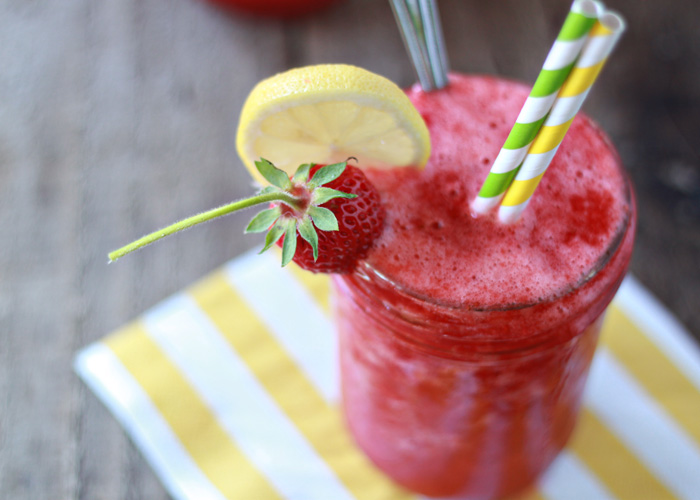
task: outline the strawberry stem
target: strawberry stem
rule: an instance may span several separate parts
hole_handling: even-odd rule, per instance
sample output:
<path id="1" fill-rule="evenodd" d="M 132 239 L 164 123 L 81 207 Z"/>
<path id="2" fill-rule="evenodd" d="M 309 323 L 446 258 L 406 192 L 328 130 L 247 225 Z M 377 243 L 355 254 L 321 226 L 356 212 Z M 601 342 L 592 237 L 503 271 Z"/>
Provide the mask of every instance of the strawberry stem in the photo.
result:
<path id="1" fill-rule="evenodd" d="M 303 198 L 296 197 L 286 192 L 280 191 L 274 191 L 235 201 L 217 208 L 192 216 L 168 226 L 145 236 L 108 254 L 110 263 L 130 253 L 165 237 L 193 226 L 216 218 L 224 216 L 236 211 L 260 204 L 267 203 L 274 201 L 280 201 L 296 209 L 300 207 Z"/>

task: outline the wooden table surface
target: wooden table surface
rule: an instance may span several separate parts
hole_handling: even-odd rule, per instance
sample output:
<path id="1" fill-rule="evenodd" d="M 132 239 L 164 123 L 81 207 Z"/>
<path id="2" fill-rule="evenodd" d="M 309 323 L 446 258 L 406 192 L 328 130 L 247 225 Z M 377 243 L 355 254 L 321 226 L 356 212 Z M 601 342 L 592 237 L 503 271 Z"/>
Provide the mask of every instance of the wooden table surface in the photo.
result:
<path id="1" fill-rule="evenodd" d="M 164 241 L 108 267 L 106 251 L 177 219 L 254 192 L 237 156 L 233 139 L 242 102 L 256 81 L 286 68 L 327 61 L 357 64 L 407 86 L 415 79 L 386 0 L 346 0 L 328 11 L 291 22 L 257 19 L 224 12 L 196 0 L 61 0 L 4 0 L 0 5 L 0 267 L 0 497 L 10 499 L 160 499 L 168 496 L 113 418 L 71 371 L 75 351 L 102 336 L 261 241 L 241 234 L 249 214 L 236 215 Z M 700 117 L 700 37 L 697 22 L 700 4 L 692 1 L 652 2 L 610 1 L 629 20 L 629 29 L 584 107 L 609 132 L 636 184 L 640 216 L 632 272 L 700 339 Z M 492 73 L 532 82 L 568 9 L 566 0 L 439 0 L 452 69 L 459 71 Z"/>

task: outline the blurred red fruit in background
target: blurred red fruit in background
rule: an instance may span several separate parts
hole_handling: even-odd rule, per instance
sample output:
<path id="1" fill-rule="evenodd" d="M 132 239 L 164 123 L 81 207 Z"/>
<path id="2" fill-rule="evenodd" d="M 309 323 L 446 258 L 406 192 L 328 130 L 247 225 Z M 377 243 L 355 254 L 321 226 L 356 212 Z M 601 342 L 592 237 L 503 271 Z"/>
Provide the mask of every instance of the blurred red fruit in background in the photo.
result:
<path id="1" fill-rule="evenodd" d="M 299 17 L 328 7 L 332 4 L 337 3 L 338 0 L 207 0 L 208 2 L 224 8 L 228 8 L 261 16 L 280 18 L 290 18 Z"/>

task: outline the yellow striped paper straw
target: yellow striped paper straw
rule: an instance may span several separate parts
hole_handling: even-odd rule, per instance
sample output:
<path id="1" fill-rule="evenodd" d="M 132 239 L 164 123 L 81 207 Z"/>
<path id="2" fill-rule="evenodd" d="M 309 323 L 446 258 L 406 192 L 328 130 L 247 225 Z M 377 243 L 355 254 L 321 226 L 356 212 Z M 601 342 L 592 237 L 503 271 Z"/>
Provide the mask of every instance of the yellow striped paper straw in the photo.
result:
<path id="1" fill-rule="evenodd" d="M 624 20 L 616 13 L 607 11 L 600 17 L 591 30 L 574 68 L 562 86 L 551 110 L 538 134 L 530 146 L 526 157 L 507 191 L 499 209 L 500 222 L 509 223 L 516 221 L 526 206 L 550 163 L 577 113 L 580 109 L 592 85 L 625 28 Z"/>
<path id="2" fill-rule="evenodd" d="M 546 116 L 550 110 L 563 83 L 571 71 L 591 29 L 595 22 L 602 7 L 599 3 L 591 0 L 575 0 L 572 5 L 569 12 L 526 101 L 478 194 L 471 207 L 477 213 L 484 214 L 498 205 L 526 155 L 530 144 L 542 126 Z"/>

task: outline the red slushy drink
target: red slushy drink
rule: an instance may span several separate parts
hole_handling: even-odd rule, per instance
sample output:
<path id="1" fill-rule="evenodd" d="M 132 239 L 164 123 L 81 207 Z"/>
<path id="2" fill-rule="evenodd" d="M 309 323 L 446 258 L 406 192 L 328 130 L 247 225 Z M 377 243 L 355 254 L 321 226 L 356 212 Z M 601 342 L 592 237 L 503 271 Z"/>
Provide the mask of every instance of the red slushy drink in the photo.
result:
<path id="1" fill-rule="evenodd" d="M 604 312 L 624 276 L 632 250 L 635 216 L 633 196 L 617 155 L 605 136 L 587 117 L 577 117 L 527 209 L 516 224 L 500 225 L 495 214 L 475 217 L 469 207 L 530 91 L 526 86 L 493 78 L 452 75 L 448 88 L 426 94 L 417 87 L 407 93 L 427 123 L 434 149 L 426 169 L 369 170 L 368 175 L 381 193 L 387 212 L 386 229 L 373 252 L 354 274 L 334 277 L 339 328 L 344 409 L 350 429 L 359 445 L 384 472 L 405 487 L 430 496 L 478 499 L 497 498 L 520 491 L 534 482 L 564 446 L 573 429 Z"/>

